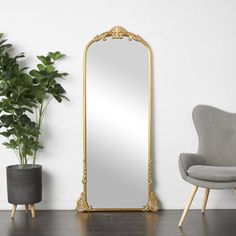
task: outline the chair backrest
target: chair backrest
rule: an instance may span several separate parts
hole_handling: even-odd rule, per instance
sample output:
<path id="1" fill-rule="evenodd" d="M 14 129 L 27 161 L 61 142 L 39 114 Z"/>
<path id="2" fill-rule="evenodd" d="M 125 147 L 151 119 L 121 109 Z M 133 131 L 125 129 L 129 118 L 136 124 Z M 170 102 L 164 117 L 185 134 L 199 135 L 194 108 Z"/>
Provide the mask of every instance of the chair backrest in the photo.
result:
<path id="1" fill-rule="evenodd" d="M 193 113 L 193 119 L 198 135 L 199 140 L 198 153 L 203 155 L 206 157 L 206 161 L 208 165 L 222 166 L 236 166 L 236 114 L 226 112 L 216 108 L 209 106 L 203 105 L 199 105 L 194 108 Z"/>

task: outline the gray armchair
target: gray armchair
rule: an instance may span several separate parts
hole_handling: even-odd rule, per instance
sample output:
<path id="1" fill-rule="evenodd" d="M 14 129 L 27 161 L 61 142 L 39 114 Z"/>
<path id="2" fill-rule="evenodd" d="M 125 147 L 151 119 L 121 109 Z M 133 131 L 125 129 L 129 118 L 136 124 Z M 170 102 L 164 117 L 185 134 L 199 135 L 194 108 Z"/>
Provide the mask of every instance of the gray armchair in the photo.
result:
<path id="1" fill-rule="evenodd" d="M 192 202 L 198 187 L 202 187 L 205 188 L 205 193 L 202 208 L 202 214 L 205 210 L 210 189 L 236 189 L 236 114 L 229 113 L 213 107 L 204 105 L 197 105 L 193 111 L 193 119 L 198 136 L 199 142 L 198 150 L 197 154 L 185 153 L 180 154 L 179 161 L 179 167 L 182 178 L 186 181 L 194 185 L 194 187 L 184 210 L 179 223 L 179 227 L 181 227 Z"/>

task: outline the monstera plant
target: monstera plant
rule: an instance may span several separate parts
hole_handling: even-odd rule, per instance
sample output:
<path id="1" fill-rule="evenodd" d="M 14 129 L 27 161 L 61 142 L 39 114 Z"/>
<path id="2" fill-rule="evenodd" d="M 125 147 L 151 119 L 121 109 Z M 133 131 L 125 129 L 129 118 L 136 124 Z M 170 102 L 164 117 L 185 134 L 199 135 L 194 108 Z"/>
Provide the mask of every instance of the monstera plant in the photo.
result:
<path id="1" fill-rule="evenodd" d="M 17 204 L 25 204 L 26 208 L 31 207 L 32 218 L 35 216 L 34 204 L 41 201 L 42 195 L 42 165 L 36 165 L 36 156 L 38 149 L 43 148 L 42 144 L 38 141 L 42 131 L 41 128 L 44 117 L 50 102 L 54 99 L 60 103 L 66 98 L 64 89 L 58 81 L 58 80 L 67 76 L 69 74 L 60 72 L 55 68 L 55 63 L 65 55 L 58 52 L 50 52 L 45 56 L 38 56 L 39 63 L 37 64 L 37 68 L 31 70 L 27 67 L 22 67 L 19 62 L 25 57 L 24 53 L 13 56 L 9 53 L 12 48 L 12 44 L 8 44 L 3 34 L 0 34 L 0 130 L 0 134 L 4 136 L 6 140 L 3 144 L 8 148 L 13 150 L 19 160 L 19 164 L 8 166 L 7 169 L 8 201 L 13 204 L 12 217 L 14 217 Z"/>

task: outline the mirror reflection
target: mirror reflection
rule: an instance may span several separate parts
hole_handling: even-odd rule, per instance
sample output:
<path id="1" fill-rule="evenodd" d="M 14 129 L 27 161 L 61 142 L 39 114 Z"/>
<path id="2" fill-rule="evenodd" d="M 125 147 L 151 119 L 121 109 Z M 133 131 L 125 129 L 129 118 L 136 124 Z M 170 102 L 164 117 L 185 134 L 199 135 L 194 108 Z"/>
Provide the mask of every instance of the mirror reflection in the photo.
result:
<path id="1" fill-rule="evenodd" d="M 149 82 L 149 69 L 148 50 L 142 43 L 134 41 L 130 41 L 126 38 L 121 40 L 108 38 L 106 41 L 100 41 L 95 43 L 90 46 L 87 52 L 87 65 L 86 92 L 87 126 L 86 146 L 87 156 L 87 202 L 94 208 L 140 208 L 147 203 L 148 193 L 148 110 Z"/>

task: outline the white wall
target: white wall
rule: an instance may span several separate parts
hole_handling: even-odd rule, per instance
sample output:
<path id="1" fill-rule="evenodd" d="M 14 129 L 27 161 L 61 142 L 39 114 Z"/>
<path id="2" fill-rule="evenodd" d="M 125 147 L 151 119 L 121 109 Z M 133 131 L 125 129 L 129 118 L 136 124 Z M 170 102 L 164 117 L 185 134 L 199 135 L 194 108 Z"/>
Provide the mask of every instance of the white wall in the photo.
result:
<path id="1" fill-rule="evenodd" d="M 42 209 L 74 209 L 76 201 L 82 189 L 81 179 L 82 175 L 82 55 L 84 46 L 95 35 L 109 29 L 115 25 L 120 25 L 135 33 L 139 34 L 151 44 L 154 56 L 154 108 L 155 133 L 154 148 L 156 191 L 164 208 L 182 208 L 192 187 L 181 179 L 177 165 L 177 158 L 180 152 L 195 152 L 197 148 L 197 138 L 191 118 L 191 111 L 196 104 L 209 104 L 232 112 L 236 112 L 236 2 L 232 0 L 130 0 L 123 1 L 101 0 L 80 1 L 72 0 L 42 0 L 38 1 L 26 0 L 1 1 L 0 16 L 0 32 L 5 32 L 10 41 L 14 43 L 18 51 L 23 51 L 27 53 L 30 62 L 35 63 L 34 56 L 48 51 L 59 50 L 67 54 L 67 58 L 60 64 L 60 68 L 70 73 L 70 78 L 63 83 L 71 101 L 60 104 L 55 103 L 51 105 L 44 126 L 44 133 L 42 138 L 45 148 L 40 154 L 38 162 L 43 165 L 44 173 L 44 201 L 37 206 Z M 5 166 L 16 163 L 16 159 L 11 151 L 0 145 L 0 209 L 10 209 L 6 199 L 6 189 Z M 214 208 L 236 208 L 236 197 L 232 191 L 213 191 L 210 196 L 209 207 Z M 201 190 L 193 204 L 193 207 L 200 207 L 203 192 Z"/>

